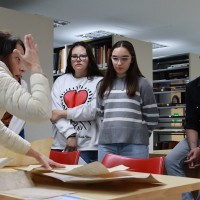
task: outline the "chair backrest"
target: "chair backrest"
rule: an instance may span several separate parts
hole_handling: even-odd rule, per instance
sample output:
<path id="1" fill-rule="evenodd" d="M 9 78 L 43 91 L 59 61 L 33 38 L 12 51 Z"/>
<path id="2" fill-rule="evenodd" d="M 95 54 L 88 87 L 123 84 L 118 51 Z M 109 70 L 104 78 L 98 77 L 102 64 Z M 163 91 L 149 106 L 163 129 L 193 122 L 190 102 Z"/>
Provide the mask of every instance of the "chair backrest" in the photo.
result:
<path id="1" fill-rule="evenodd" d="M 49 158 L 56 162 L 63 164 L 76 165 L 78 164 L 79 159 L 80 155 L 80 151 L 66 152 L 60 152 L 52 150 L 50 152 Z"/>
<path id="2" fill-rule="evenodd" d="M 102 161 L 102 164 L 108 168 L 114 167 L 119 165 L 123 165 L 129 167 L 128 171 L 133 171 L 140 172 L 156 174 L 164 174 L 164 158 L 163 156 L 150 158 L 131 158 L 114 154 L 106 154 Z"/>

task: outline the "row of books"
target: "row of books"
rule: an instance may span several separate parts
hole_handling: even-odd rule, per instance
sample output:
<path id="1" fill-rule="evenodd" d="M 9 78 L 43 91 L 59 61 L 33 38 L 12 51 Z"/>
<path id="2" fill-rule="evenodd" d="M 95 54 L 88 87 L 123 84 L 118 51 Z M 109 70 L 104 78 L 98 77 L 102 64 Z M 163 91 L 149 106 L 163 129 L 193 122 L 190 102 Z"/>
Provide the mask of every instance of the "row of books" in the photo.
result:
<path id="1" fill-rule="evenodd" d="M 182 86 L 168 87 L 154 87 L 153 90 L 154 92 L 158 92 L 171 91 L 178 91 L 182 90 L 185 91 L 186 90 L 186 86 L 184 85 Z"/>
<path id="2" fill-rule="evenodd" d="M 66 48 L 61 48 L 63 49 L 60 49 L 54 52 L 53 63 L 53 74 L 56 74 L 65 73 L 66 65 L 67 65 L 66 62 Z"/>
<path id="3" fill-rule="evenodd" d="M 160 80 L 165 79 L 167 80 L 172 79 L 185 78 L 189 77 L 189 71 L 187 70 L 181 70 L 183 71 L 171 72 L 160 72 L 160 73 L 156 75 L 154 73 L 154 80 Z"/>
<path id="4" fill-rule="evenodd" d="M 101 46 L 96 46 L 92 48 L 93 53 L 96 59 L 97 63 L 100 68 L 106 68 L 107 66 L 108 59 L 110 55 L 110 52 L 111 48 L 107 45 L 106 44 Z"/>

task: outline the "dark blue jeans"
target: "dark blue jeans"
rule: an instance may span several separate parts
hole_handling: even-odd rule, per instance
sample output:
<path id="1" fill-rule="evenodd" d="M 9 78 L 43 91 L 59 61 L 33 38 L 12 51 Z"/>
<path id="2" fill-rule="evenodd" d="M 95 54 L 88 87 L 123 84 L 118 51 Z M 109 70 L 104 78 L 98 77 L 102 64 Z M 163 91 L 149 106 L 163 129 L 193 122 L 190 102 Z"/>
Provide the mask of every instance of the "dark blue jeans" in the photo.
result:
<path id="1" fill-rule="evenodd" d="M 19 136 L 22 136 L 20 137 L 25 138 L 24 130 L 23 128 L 19 134 Z"/>
<path id="2" fill-rule="evenodd" d="M 90 151 L 81 151 L 80 153 L 80 157 L 87 163 L 89 163 L 94 162 L 98 160 L 98 151 L 97 150 L 94 150 Z"/>

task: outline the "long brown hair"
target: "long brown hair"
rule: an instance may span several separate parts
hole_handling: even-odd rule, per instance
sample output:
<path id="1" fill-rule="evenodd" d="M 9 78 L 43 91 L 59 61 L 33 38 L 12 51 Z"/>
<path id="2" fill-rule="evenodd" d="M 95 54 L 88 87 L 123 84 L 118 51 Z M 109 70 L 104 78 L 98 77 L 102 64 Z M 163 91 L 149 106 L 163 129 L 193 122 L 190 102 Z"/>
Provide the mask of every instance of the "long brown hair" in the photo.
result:
<path id="1" fill-rule="evenodd" d="M 109 94 L 113 86 L 114 81 L 117 77 L 117 75 L 112 62 L 111 57 L 114 49 L 116 48 L 123 47 L 127 49 L 131 55 L 132 59 L 132 60 L 126 74 L 126 78 L 125 83 L 126 81 L 126 87 L 127 95 L 130 97 L 134 96 L 138 87 L 138 80 L 139 76 L 143 76 L 139 68 L 137 63 L 136 54 L 133 46 L 130 42 L 122 40 L 123 41 L 118 41 L 118 42 L 114 44 L 110 52 L 108 63 L 108 68 L 104 77 L 100 84 L 99 91 L 98 93 L 101 98 L 103 98 L 106 91 L 106 95 L 110 95 Z"/>

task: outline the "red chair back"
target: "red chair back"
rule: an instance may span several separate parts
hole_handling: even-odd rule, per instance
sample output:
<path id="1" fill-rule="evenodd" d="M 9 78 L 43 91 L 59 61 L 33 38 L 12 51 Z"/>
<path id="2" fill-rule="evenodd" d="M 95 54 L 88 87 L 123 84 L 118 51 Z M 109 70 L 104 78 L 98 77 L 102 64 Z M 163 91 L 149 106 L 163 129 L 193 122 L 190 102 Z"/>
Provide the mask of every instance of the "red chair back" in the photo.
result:
<path id="1" fill-rule="evenodd" d="M 52 150 L 50 152 L 49 158 L 56 162 L 63 164 L 76 165 L 78 164 L 79 159 L 80 155 L 80 151 L 66 152 L 60 152 Z"/>
<path id="2" fill-rule="evenodd" d="M 164 174 L 164 157 L 160 156 L 162 157 L 144 158 L 131 158 L 114 154 L 106 154 L 102 161 L 102 164 L 108 168 L 114 167 L 119 165 L 123 165 L 129 167 L 128 171 L 133 171 L 140 172 L 156 174 Z"/>

